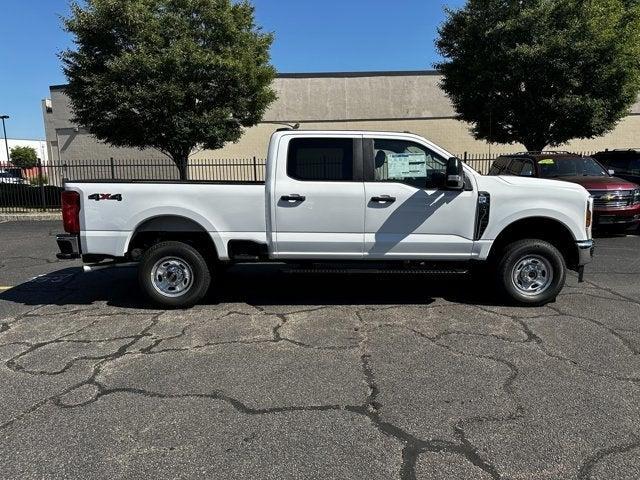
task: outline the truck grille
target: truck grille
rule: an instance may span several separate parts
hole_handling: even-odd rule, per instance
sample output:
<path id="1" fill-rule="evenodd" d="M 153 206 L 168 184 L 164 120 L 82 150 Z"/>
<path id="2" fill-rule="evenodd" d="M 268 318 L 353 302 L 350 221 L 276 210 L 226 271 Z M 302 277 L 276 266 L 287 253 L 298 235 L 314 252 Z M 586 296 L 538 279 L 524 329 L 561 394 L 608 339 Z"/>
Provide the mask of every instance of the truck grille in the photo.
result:
<path id="1" fill-rule="evenodd" d="M 594 197 L 594 208 L 625 208 L 633 205 L 634 197 L 632 190 L 627 190 L 623 191 L 594 191 L 590 192 Z"/>

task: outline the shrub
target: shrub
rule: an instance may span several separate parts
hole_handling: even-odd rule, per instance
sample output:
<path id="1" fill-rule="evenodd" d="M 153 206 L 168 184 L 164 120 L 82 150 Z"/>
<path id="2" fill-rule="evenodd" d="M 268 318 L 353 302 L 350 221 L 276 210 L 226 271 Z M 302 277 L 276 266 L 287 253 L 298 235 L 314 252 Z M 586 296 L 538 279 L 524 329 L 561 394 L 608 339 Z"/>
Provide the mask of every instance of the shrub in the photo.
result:
<path id="1" fill-rule="evenodd" d="M 38 159 L 36 150 L 34 148 L 26 146 L 19 146 L 11 149 L 10 156 L 11 163 L 15 166 L 19 168 L 24 169 L 32 168 L 37 166 Z"/>

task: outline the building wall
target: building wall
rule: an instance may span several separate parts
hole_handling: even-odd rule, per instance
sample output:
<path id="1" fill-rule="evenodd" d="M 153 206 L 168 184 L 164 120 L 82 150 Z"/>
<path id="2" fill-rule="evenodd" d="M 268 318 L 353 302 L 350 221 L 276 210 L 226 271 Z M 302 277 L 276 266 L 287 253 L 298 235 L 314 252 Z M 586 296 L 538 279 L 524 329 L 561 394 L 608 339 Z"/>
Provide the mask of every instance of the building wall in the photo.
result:
<path id="1" fill-rule="evenodd" d="M 467 152 L 472 156 L 525 150 L 522 145 L 493 145 L 473 139 L 466 124 L 457 120 L 450 102 L 439 86 L 441 78 L 437 71 L 417 72 L 378 72 L 280 75 L 273 84 L 278 94 L 278 99 L 267 112 L 262 123 L 248 130 L 238 144 L 229 144 L 219 151 L 203 151 L 192 154 L 193 160 L 265 157 L 270 134 L 283 126 L 278 123 L 300 123 L 303 129 L 356 129 L 398 131 L 409 131 L 423 136 L 456 154 Z M 50 109 L 43 103 L 43 111 L 50 158 L 59 163 L 72 163 L 113 158 L 120 160 L 146 159 L 171 164 L 170 160 L 156 150 L 145 150 L 113 148 L 98 142 L 84 130 L 71 123 L 72 114 L 63 86 L 53 86 L 51 90 Z M 603 137 L 591 140 L 577 140 L 558 148 L 576 151 L 593 151 L 608 148 L 628 148 L 640 146 L 636 139 L 640 124 L 640 101 L 614 131 Z"/>

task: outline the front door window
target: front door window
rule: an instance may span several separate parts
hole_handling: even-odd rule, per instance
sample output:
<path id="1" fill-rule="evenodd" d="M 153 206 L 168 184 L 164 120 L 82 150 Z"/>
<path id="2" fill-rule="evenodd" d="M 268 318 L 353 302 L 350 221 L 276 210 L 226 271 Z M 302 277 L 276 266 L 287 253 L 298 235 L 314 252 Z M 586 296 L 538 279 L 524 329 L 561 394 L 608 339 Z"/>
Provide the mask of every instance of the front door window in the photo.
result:
<path id="1" fill-rule="evenodd" d="M 438 181 L 438 176 L 443 176 L 447 168 L 445 159 L 419 144 L 404 140 L 374 139 L 374 181 L 379 182 L 391 182 L 407 184 L 419 188 L 436 188 Z"/>

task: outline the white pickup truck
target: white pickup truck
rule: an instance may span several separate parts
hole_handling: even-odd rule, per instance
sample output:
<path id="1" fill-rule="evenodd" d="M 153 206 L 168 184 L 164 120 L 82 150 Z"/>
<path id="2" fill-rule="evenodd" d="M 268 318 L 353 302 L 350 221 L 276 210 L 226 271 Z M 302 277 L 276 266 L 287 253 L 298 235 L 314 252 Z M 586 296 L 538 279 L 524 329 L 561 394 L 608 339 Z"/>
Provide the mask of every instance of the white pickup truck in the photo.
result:
<path id="1" fill-rule="evenodd" d="M 63 217 L 66 233 L 57 237 L 62 259 L 82 258 L 84 262 L 96 266 L 137 262 L 141 287 L 153 301 L 171 307 L 188 307 L 202 299 L 226 263 L 279 262 L 291 269 L 401 271 L 446 274 L 472 273 L 491 274 L 506 297 L 519 304 L 540 305 L 554 300 L 564 285 L 567 268 L 583 273 L 593 254 L 591 227 L 593 203 L 584 187 L 565 182 L 508 176 L 482 176 L 449 153 L 421 137 L 407 133 L 355 131 L 311 131 L 287 130 L 275 132 L 270 141 L 265 182 L 81 181 L 66 183 L 63 195 Z"/>

